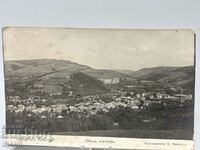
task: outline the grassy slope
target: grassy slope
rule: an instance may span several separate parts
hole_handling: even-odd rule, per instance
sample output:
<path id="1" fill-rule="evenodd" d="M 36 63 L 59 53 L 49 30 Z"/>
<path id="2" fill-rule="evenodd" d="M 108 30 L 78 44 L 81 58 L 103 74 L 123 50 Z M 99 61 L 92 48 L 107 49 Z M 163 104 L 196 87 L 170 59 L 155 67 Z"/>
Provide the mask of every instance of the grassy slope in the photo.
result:
<path id="1" fill-rule="evenodd" d="M 88 136 L 99 136 L 114 137 L 118 137 L 135 138 L 147 138 L 164 139 L 193 139 L 190 137 L 193 137 L 193 129 L 183 129 L 165 130 L 152 130 L 136 129 L 138 130 L 132 129 L 128 129 L 130 130 L 108 130 L 94 131 L 76 132 L 56 132 L 52 134 L 61 135 L 71 135 Z"/>

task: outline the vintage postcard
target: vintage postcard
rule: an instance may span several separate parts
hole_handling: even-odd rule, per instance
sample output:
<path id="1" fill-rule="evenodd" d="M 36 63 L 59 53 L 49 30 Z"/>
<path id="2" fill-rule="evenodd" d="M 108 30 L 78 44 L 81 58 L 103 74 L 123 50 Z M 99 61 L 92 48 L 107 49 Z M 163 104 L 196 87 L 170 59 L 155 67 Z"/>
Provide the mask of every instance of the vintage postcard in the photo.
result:
<path id="1" fill-rule="evenodd" d="M 3 29 L 3 37 L 5 84 L 6 116 L 5 137 L 9 144 L 68 147 L 102 148 L 123 149 L 158 150 L 162 149 L 171 150 L 191 150 L 194 146 L 193 139 L 194 121 L 195 53 L 195 35 L 192 30 L 170 30 L 94 29 L 52 28 L 34 28 L 8 27 Z"/>

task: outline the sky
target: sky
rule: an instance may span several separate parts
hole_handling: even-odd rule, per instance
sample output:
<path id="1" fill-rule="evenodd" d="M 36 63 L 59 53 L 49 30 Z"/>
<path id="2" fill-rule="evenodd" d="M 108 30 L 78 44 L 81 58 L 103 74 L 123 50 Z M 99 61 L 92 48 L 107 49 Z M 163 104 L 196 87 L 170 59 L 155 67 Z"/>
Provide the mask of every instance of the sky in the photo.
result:
<path id="1" fill-rule="evenodd" d="M 161 66 L 188 66 L 194 64 L 194 33 L 190 30 L 132 30 L 100 29 L 84 29 L 62 28 L 14 28 L 8 27 L 3 29 L 3 38 L 4 60 L 45 59 L 61 59 L 68 60 L 95 68 L 100 69 L 119 69 L 138 70 L 142 68 L 145 68 Z"/>

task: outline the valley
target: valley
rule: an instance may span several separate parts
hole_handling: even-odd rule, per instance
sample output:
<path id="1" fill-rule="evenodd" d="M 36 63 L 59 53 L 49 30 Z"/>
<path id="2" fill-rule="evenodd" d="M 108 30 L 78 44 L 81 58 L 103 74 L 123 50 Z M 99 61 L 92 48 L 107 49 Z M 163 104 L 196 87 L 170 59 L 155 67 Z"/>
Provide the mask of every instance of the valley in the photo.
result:
<path id="1" fill-rule="evenodd" d="M 194 66 L 178 67 L 173 67 L 165 66 L 161 67 L 145 68 L 137 71 L 118 69 L 111 70 L 103 69 L 97 69 L 87 66 L 64 60 L 48 59 L 42 59 L 38 60 L 25 60 L 5 61 L 5 85 L 7 116 L 7 124 L 23 124 L 24 128 L 31 126 L 33 129 L 38 131 L 48 129 L 47 132 L 58 133 L 62 132 L 63 134 L 73 132 L 73 135 L 80 132 L 86 135 L 90 135 L 90 133 L 97 135 L 105 135 L 121 137 L 128 131 L 133 131 L 126 135 L 132 137 L 154 138 L 155 136 L 160 138 L 191 139 L 193 137 L 187 133 L 193 129 L 194 101 Z M 135 135 L 135 130 L 142 130 L 145 129 L 153 130 L 150 134 Z M 156 135 L 163 132 L 163 130 L 170 130 L 169 135 L 162 135 L 158 136 Z M 9 129 L 8 132 L 15 132 Z M 173 133 L 177 131 L 178 135 Z"/>

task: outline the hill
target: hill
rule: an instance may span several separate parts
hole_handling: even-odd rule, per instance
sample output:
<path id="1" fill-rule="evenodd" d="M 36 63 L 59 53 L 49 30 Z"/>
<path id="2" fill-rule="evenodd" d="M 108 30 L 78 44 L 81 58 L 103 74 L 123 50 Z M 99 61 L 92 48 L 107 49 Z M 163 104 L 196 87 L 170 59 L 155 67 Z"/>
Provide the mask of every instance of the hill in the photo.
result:
<path id="1" fill-rule="evenodd" d="M 99 69 L 95 69 L 88 66 L 83 65 L 69 61 L 65 60 L 49 59 L 34 59 L 32 60 L 19 60 L 5 61 L 5 73 L 6 77 L 12 76 L 25 75 L 23 76 L 28 75 L 37 76 L 41 78 L 58 77 L 65 77 L 70 74 L 76 72 L 82 72 L 86 74 L 95 78 L 101 79 L 112 78 L 133 78 L 133 77 L 123 73 L 116 71 Z"/>
<path id="2" fill-rule="evenodd" d="M 136 71 L 124 69 L 113 69 L 111 70 L 115 71 L 125 74 L 129 75 L 134 73 Z"/>
<path id="3" fill-rule="evenodd" d="M 180 67 L 160 67 L 146 68 L 136 71 L 127 70 L 119 69 L 115 70 L 95 69 L 85 65 L 80 64 L 65 60 L 47 59 L 36 59 L 34 60 L 19 60 L 5 61 L 5 69 L 6 85 L 6 89 L 10 89 L 7 91 L 19 90 L 24 91 L 32 89 L 43 90 L 48 93 L 50 93 L 54 91 L 57 92 L 63 91 L 65 88 L 69 86 L 69 80 L 72 78 L 77 85 L 73 85 L 77 88 L 78 85 L 82 85 L 87 81 L 88 88 L 90 87 L 96 90 L 97 92 L 107 90 L 102 85 L 104 81 L 109 83 L 113 78 L 118 78 L 121 83 L 115 86 L 120 86 L 129 85 L 145 87 L 152 90 L 169 87 L 183 88 L 186 92 L 193 93 L 194 87 L 194 66 Z M 95 85 L 104 90 L 95 89 Z M 94 86 L 90 83 L 94 82 Z M 83 81 L 84 78 L 84 83 L 82 83 Z M 77 81 L 75 80 L 77 77 Z"/>
<path id="4" fill-rule="evenodd" d="M 6 76 L 18 75 L 22 74 L 27 75 L 29 74 L 34 75 L 40 75 L 48 73 L 56 73 L 61 72 L 69 74 L 76 71 L 80 71 L 85 69 L 89 69 L 90 67 L 83 65 L 78 64 L 73 62 L 64 60 L 48 59 L 34 59 L 32 60 L 19 60 L 5 61 L 5 72 Z M 58 75 L 57 73 L 56 77 Z"/>
<path id="5" fill-rule="evenodd" d="M 167 67 L 163 66 L 165 67 L 160 67 L 144 68 L 139 70 L 131 73 L 129 75 L 133 76 L 134 77 L 145 80 L 156 80 L 164 76 L 165 74 L 165 72 L 172 71 L 180 67 Z"/>
<path id="6" fill-rule="evenodd" d="M 160 83 L 160 84 L 172 87 L 173 86 L 180 88 L 182 88 L 190 92 L 192 92 L 194 89 L 194 66 L 188 66 L 184 67 L 161 67 L 145 68 L 138 71 L 134 72 L 128 75 L 134 76 L 133 77 L 138 79 L 141 81 L 151 81 L 155 83 Z"/>
<path id="7" fill-rule="evenodd" d="M 106 79 L 120 78 L 128 80 L 135 81 L 135 79 L 129 75 L 110 70 L 94 69 L 88 66 L 83 65 L 69 61 L 64 60 L 48 59 L 39 59 L 35 60 L 21 60 L 5 61 L 5 66 L 6 88 L 6 92 L 14 91 L 18 93 L 24 93 L 24 95 L 28 91 L 32 93 L 44 92 L 49 94 L 57 92 L 57 93 L 62 92 L 70 88 L 73 80 L 73 85 L 77 91 L 83 94 L 83 92 L 85 89 L 85 93 L 90 93 L 88 89 L 90 89 L 92 93 L 102 93 L 102 91 L 106 92 L 107 90 L 102 84 L 104 83 L 99 80 Z M 84 87 L 79 88 L 80 85 L 84 85 Z M 87 84 L 84 82 L 89 82 Z M 84 90 L 80 90 L 83 89 L 84 88 Z"/>
<path id="8" fill-rule="evenodd" d="M 70 75 L 70 78 L 69 83 L 71 86 L 74 93 L 78 95 L 85 95 L 96 94 L 100 94 L 107 93 L 109 91 L 100 80 L 98 80 L 95 78 L 87 75 L 81 72 L 76 72 L 78 73 L 74 73 Z"/>

